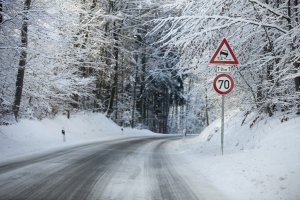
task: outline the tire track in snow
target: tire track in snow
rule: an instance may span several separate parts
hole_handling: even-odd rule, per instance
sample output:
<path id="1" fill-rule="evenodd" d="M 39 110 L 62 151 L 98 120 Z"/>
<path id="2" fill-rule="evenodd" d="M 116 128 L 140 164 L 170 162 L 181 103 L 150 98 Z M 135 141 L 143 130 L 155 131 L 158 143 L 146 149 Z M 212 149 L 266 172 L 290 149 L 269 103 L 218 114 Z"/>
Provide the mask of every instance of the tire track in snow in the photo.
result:
<path id="1" fill-rule="evenodd" d="M 99 180 L 103 181 L 103 188 L 97 188 L 100 190 L 105 190 L 105 180 L 112 176 L 112 174 L 116 171 L 115 166 L 117 166 L 118 161 L 131 152 L 129 151 L 125 152 L 121 151 L 125 149 L 133 150 L 153 139 L 147 139 L 143 138 L 139 139 L 119 142 L 105 147 L 106 148 L 100 147 L 95 152 L 95 144 L 91 147 L 93 151 L 87 151 L 85 155 L 80 156 L 80 152 L 77 152 L 79 159 L 75 159 L 61 168 L 58 163 L 64 163 L 64 160 L 68 160 L 68 155 L 73 153 L 67 152 L 63 157 L 59 154 L 58 158 L 50 156 L 50 160 L 42 159 L 36 165 L 43 169 L 45 165 L 50 165 L 54 162 L 58 167 L 59 170 L 47 171 L 51 173 L 45 176 L 42 172 L 35 173 L 33 170 L 38 170 L 34 164 L 23 168 L 23 163 L 20 165 L 21 169 L 13 171 L 16 172 L 21 171 L 21 173 L 27 173 L 29 180 L 21 179 L 22 175 L 12 181 L 12 180 L 7 181 L 2 179 L 0 175 L 0 181 L 5 187 L 0 187 L 0 199 L 7 200 L 25 199 L 32 200 L 36 199 L 51 200 L 61 200 L 78 199 L 82 200 L 87 198 L 96 182 Z M 14 170 L 16 168 L 15 164 L 12 164 Z M 9 169 L 8 165 L 5 169 Z M 34 178 L 30 177 L 33 175 Z"/>

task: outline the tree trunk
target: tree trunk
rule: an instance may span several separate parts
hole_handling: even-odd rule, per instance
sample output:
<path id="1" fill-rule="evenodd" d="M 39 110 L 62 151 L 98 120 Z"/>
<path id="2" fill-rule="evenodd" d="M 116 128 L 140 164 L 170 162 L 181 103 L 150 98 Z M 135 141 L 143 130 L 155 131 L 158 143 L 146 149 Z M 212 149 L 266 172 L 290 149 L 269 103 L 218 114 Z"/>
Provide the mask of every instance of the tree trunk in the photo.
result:
<path id="1" fill-rule="evenodd" d="M 140 95 L 140 105 L 139 105 L 143 122 L 145 125 L 146 123 L 146 106 L 145 89 L 146 89 L 145 86 L 146 67 L 146 56 L 144 52 L 142 52 L 141 57 L 141 67 L 142 65 L 141 73 L 141 78 Z"/>
<path id="2" fill-rule="evenodd" d="M 291 0 L 288 0 L 287 4 L 288 14 L 289 18 L 287 19 L 288 23 L 288 28 L 290 31 L 293 27 L 292 26 L 292 20 L 291 22 L 292 17 L 291 13 L 292 11 L 291 4 Z"/>
<path id="3" fill-rule="evenodd" d="M 300 89 L 300 76 L 299 76 L 295 78 L 295 87 L 296 91 L 298 91 L 299 93 Z M 295 67 L 295 68 L 299 70 L 300 64 L 300 63 L 294 63 Z"/>
<path id="4" fill-rule="evenodd" d="M 135 77 L 133 89 L 133 96 L 132 109 L 131 124 L 131 128 L 134 128 L 135 124 L 135 116 L 136 100 L 136 91 L 137 87 L 138 71 L 138 58 L 136 55 L 136 62 Z"/>
<path id="5" fill-rule="evenodd" d="M 294 6 L 295 4 L 294 9 L 294 13 L 295 13 L 294 17 L 296 22 L 298 23 L 299 21 L 299 15 L 297 5 L 298 7 L 299 1 L 300 0 L 294 0 Z"/>
<path id="6" fill-rule="evenodd" d="M 294 10 L 295 16 L 295 20 L 298 24 L 299 20 L 299 15 L 298 11 L 299 11 L 297 7 L 299 4 L 299 0 L 294 0 L 295 8 L 295 12 Z M 300 91 L 300 76 L 299 76 L 295 78 L 295 85 L 296 91 Z M 293 65 L 295 65 L 295 68 L 299 70 L 300 64 L 299 62 L 297 62 Z M 300 114 L 300 110 L 299 108 L 299 112 Z"/>
<path id="7" fill-rule="evenodd" d="M 21 46 L 22 48 L 20 57 L 18 70 L 17 74 L 16 87 L 15 98 L 13 107 L 13 111 L 16 121 L 18 120 L 20 104 L 21 102 L 23 86 L 25 70 L 25 67 L 27 59 L 27 53 L 26 49 L 28 45 L 28 19 L 27 15 L 30 8 L 31 2 L 31 0 L 25 0 L 24 5 L 24 12 L 23 23 L 21 31 Z"/>
<path id="8" fill-rule="evenodd" d="M 294 0 L 294 8 L 295 6 L 294 13 L 294 17 L 296 22 L 298 22 L 298 10 L 297 8 L 298 4 L 298 0 Z M 300 90 L 300 76 L 297 77 L 296 76 L 294 80 L 295 84 L 295 88 L 296 92 L 299 92 Z M 291 18 L 293 17 L 292 14 L 291 0 L 289 0 L 288 3 L 288 16 Z M 299 71 L 300 63 L 296 61 L 294 64 L 296 70 L 295 74 L 296 73 Z M 289 26 L 289 30 L 293 29 L 291 20 L 290 18 L 288 21 Z M 292 48 L 293 50 L 299 47 L 298 45 L 294 45 L 296 46 L 292 46 Z M 297 114 L 300 114 L 300 105 L 298 105 L 298 110 Z"/>
<path id="9" fill-rule="evenodd" d="M 112 86 L 110 98 L 108 110 L 108 115 L 109 115 L 113 112 L 113 108 L 115 97 L 117 92 L 118 82 L 118 68 L 119 62 L 118 64 L 119 50 L 119 46 L 118 42 L 119 38 L 118 37 L 118 33 L 116 33 L 117 30 L 114 31 L 113 36 L 115 41 L 113 50 L 113 54 L 115 62 L 114 71 L 113 85 Z M 114 22 L 114 26 L 116 29 L 116 25 Z"/>
<path id="10" fill-rule="evenodd" d="M 208 107 L 208 91 L 206 86 L 205 91 L 205 115 L 206 121 L 205 119 L 206 123 L 206 126 L 209 126 L 209 122 Z"/>
<path id="11" fill-rule="evenodd" d="M 3 1 L 5 0 L 0 0 L 0 26 L 2 24 L 3 20 L 3 14 L 2 16 L 3 8 Z"/>
<path id="12" fill-rule="evenodd" d="M 294 79 L 295 83 L 295 88 L 296 92 L 300 92 L 300 76 L 299 76 Z M 298 109 L 297 114 L 300 115 L 300 101 L 298 98 L 298 102 L 297 109 Z M 299 72 L 300 64 L 300 63 L 296 63 L 298 62 L 294 63 L 295 68 L 298 69 Z"/>
<path id="13" fill-rule="evenodd" d="M 135 113 L 136 107 L 137 107 L 141 106 L 138 104 L 141 103 L 141 100 L 137 99 L 137 85 L 138 81 L 139 71 L 140 60 L 141 60 L 141 62 L 145 62 L 143 55 L 139 56 L 140 55 L 138 51 L 135 54 L 134 58 L 136 63 L 135 71 L 135 75 L 133 91 L 133 96 L 132 113 L 131 126 L 133 129 L 135 122 Z M 140 46 L 142 42 L 142 37 L 140 35 L 136 35 L 137 39 L 136 45 L 136 49 L 140 49 Z M 142 90 L 143 88 L 141 87 L 140 89 Z M 140 59 L 138 58 L 140 57 Z M 142 64 L 144 63 L 140 63 Z M 141 109 L 140 110 L 141 112 Z"/>

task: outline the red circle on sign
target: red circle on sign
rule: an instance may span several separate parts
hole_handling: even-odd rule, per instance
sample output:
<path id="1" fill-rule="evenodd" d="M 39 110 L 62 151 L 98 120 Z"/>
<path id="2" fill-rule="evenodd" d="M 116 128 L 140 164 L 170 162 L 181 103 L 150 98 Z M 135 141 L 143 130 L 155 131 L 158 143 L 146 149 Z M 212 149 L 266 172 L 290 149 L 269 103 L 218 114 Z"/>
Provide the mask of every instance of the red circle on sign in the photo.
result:
<path id="1" fill-rule="evenodd" d="M 228 94 L 229 93 L 233 90 L 234 86 L 234 81 L 231 76 L 230 76 L 227 74 L 220 74 L 216 77 L 215 78 L 213 84 L 213 86 L 216 92 L 222 95 Z M 227 90 L 223 91 L 219 88 L 218 89 L 218 84 L 217 86 L 219 79 L 224 78 L 224 77 L 228 79 L 230 84 L 228 90 L 226 87 L 225 89 Z M 225 84 L 224 82 L 224 86 L 225 88 Z M 222 87 L 222 84 L 221 85 Z"/>

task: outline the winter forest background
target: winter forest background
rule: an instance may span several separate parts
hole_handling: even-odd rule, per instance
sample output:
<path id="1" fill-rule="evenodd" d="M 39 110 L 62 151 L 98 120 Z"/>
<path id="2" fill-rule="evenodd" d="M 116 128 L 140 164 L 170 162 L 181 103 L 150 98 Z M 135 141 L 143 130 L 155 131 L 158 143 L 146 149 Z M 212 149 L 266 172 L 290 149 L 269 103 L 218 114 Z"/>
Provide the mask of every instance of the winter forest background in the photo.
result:
<path id="1" fill-rule="evenodd" d="M 278 114 L 284 119 L 300 112 L 300 0 L 120 0 L 0 0 L 0 124 L 6 124 L 22 118 L 42 119 L 61 114 L 71 115 L 75 112 L 83 111 L 104 113 L 119 125 L 146 128 L 156 132 L 167 133 L 185 132 L 198 133 L 219 115 L 221 98 L 213 91 L 212 82 L 216 74 L 214 66 L 208 66 L 208 61 L 222 38 L 226 37 L 233 48 L 240 63 L 233 72 L 236 87 L 232 93 L 226 96 L 226 111 L 238 109 L 245 113 L 245 118 L 252 112 L 256 113 L 255 121 Z"/>

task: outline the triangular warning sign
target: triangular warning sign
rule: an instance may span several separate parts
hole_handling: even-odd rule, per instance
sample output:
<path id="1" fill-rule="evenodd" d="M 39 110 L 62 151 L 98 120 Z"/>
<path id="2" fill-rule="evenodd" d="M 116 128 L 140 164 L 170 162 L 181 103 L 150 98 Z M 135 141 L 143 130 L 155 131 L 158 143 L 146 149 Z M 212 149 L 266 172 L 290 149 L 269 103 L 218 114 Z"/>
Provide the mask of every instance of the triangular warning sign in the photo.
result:
<path id="1" fill-rule="evenodd" d="M 223 38 L 222 42 L 221 42 L 211 59 L 209 63 L 210 64 L 224 64 L 222 65 L 230 64 L 235 65 L 239 64 L 239 63 L 235 55 L 226 38 Z"/>

